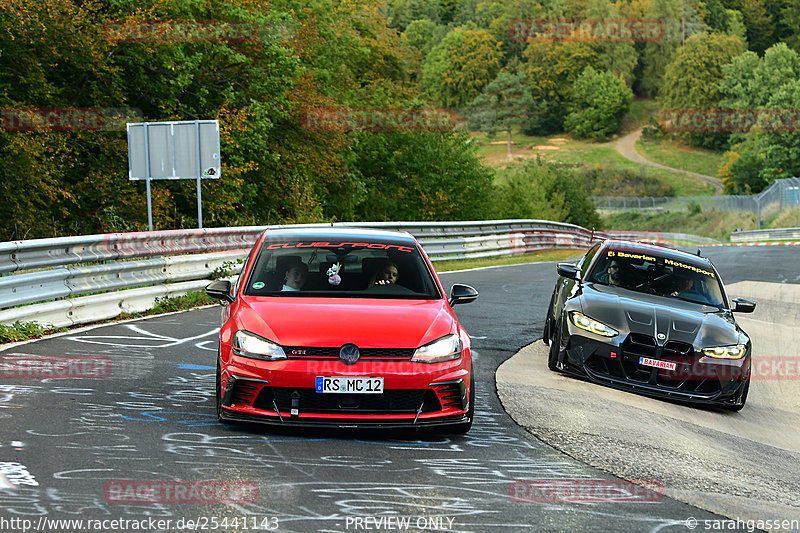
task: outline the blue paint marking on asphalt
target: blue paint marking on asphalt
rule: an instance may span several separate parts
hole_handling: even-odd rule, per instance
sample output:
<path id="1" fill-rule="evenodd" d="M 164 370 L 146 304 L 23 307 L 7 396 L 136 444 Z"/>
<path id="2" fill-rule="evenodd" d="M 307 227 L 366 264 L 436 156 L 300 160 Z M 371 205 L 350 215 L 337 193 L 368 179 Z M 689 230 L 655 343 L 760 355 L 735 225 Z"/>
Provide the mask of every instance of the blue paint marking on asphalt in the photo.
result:
<path id="1" fill-rule="evenodd" d="M 146 411 L 139 414 L 144 418 L 137 418 L 129 416 L 121 416 L 120 418 L 130 421 L 151 422 L 162 422 L 167 421 L 167 418 L 154 414 L 157 413 L 164 415 L 184 415 L 199 416 L 202 420 L 177 420 L 178 424 L 190 427 L 208 426 L 217 424 L 216 417 L 215 415 L 207 415 L 190 412 L 170 411 Z"/>
<path id="2" fill-rule="evenodd" d="M 195 370 L 215 370 L 215 367 L 211 366 L 204 365 L 188 364 L 180 364 L 179 367 L 180 369 Z"/>

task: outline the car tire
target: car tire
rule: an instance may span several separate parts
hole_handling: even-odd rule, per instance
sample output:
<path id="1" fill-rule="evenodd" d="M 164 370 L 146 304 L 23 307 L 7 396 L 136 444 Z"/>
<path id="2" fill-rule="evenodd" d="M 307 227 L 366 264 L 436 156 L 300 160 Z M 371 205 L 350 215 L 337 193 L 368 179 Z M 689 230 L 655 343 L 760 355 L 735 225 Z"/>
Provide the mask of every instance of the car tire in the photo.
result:
<path id="1" fill-rule="evenodd" d="M 737 404 L 733 405 L 727 405 L 724 407 L 728 410 L 737 412 L 741 410 L 745 405 L 749 391 L 750 380 L 749 377 L 738 399 Z"/>
<path id="2" fill-rule="evenodd" d="M 560 319 L 555 328 L 555 335 L 550 339 L 550 343 L 548 357 L 548 367 L 551 371 L 560 372 L 557 366 L 561 342 L 561 322 Z"/>
<path id="3" fill-rule="evenodd" d="M 223 421 L 222 416 L 221 393 L 221 372 L 220 359 L 218 354 L 216 368 L 216 373 L 215 400 L 215 406 L 217 421 L 222 422 Z"/>
<path id="4" fill-rule="evenodd" d="M 470 397 L 469 397 L 467 414 L 469 421 L 451 425 L 446 428 L 447 433 L 454 434 L 466 434 L 471 428 L 474 420 L 475 404 L 475 384 L 474 375 L 470 372 L 471 375 L 470 380 Z"/>
<path id="5" fill-rule="evenodd" d="M 547 314 L 545 320 L 542 337 L 543 342 L 548 346 L 550 346 L 552 337 L 552 322 L 553 306 L 555 299 L 555 291 L 552 296 L 549 304 L 547 310 Z"/>

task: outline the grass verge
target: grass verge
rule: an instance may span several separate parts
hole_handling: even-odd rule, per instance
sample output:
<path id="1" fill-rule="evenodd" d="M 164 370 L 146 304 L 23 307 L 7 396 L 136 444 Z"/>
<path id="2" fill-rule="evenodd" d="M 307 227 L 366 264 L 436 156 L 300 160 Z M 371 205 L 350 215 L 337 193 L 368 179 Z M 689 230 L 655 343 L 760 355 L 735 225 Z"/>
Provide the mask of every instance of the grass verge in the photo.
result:
<path id="1" fill-rule="evenodd" d="M 189 309 L 201 306 L 216 304 L 215 300 L 202 291 L 189 291 L 185 296 L 156 298 L 153 308 L 139 313 L 123 313 L 112 319 L 98 322 L 112 322 Z M 51 325 L 42 327 L 37 321 L 22 323 L 18 322 L 10 326 L 0 325 L 0 344 L 4 343 L 19 342 L 38 338 L 50 334 L 68 331 L 67 327 L 56 328 Z M 77 327 L 86 325 L 82 324 Z"/>
<path id="2" fill-rule="evenodd" d="M 35 338 L 54 333 L 67 331 L 67 328 L 56 328 L 51 325 L 44 326 L 35 321 L 22 323 L 18 322 L 11 325 L 0 325 L 0 343 L 5 343 L 18 342 Z"/>
<path id="3" fill-rule="evenodd" d="M 437 272 L 444 272 L 477 268 L 530 263 L 534 262 L 563 261 L 580 257 L 584 253 L 580 250 L 571 249 L 567 250 L 544 250 L 540 252 L 534 252 L 517 255 L 491 258 L 469 259 L 462 259 L 433 262 Z"/>
<path id="4" fill-rule="evenodd" d="M 645 158 L 663 165 L 715 177 L 724 157 L 724 153 L 694 148 L 675 140 L 660 140 L 640 138 L 637 142 L 635 148 Z"/>
<path id="5" fill-rule="evenodd" d="M 661 212 L 641 213 L 634 211 L 619 212 L 604 216 L 604 227 L 619 230 L 633 230 L 682 233 L 708 237 L 721 241 L 727 242 L 731 232 L 738 228 L 749 230 L 758 228 L 755 213 L 729 212 L 710 210 L 689 212 Z"/>

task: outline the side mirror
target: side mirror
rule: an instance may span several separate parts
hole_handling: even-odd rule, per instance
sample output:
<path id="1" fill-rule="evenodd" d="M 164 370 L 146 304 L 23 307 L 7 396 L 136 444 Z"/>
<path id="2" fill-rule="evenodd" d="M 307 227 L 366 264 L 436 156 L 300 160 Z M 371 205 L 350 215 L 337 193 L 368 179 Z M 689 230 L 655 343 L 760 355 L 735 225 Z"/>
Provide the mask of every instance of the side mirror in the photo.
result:
<path id="1" fill-rule="evenodd" d="M 567 263 L 559 263 L 557 266 L 557 271 L 560 276 L 571 279 L 580 281 L 581 277 L 581 270 L 575 265 Z"/>
<path id="2" fill-rule="evenodd" d="M 216 280 L 206 286 L 205 291 L 211 298 L 228 302 L 233 302 L 234 298 L 231 294 L 231 282 L 226 280 Z"/>
<path id="3" fill-rule="evenodd" d="M 469 303 L 478 298 L 479 294 L 477 290 L 470 286 L 459 284 L 454 284 L 451 289 L 449 300 L 450 305 Z"/>
<path id="4" fill-rule="evenodd" d="M 756 307 L 756 303 L 746 299 L 742 298 L 736 298 L 732 300 L 734 304 L 732 311 L 742 313 L 752 313 Z"/>

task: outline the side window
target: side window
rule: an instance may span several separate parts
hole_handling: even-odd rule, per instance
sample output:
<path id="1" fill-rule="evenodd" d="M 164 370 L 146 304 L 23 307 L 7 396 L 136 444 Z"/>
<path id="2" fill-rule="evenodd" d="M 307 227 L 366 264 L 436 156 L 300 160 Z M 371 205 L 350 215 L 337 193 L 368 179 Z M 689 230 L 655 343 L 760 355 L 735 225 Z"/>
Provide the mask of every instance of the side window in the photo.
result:
<path id="1" fill-rule="evenodd" d="M 251 250 L 245 259 L 242 265 L 242 270 L 239 275 L 238 275 L 233 287 L 233 292 L 234 298 L 238 294 L 240 286 L 242 282 L 243 274 L 244 270 L 250 261 L 253 253 L 252 248 Z"/>
<path id="2" fill-rule="evenodd" d="M 577 265 L 579 269 L 580 267 L 582 277 L 584 277 L 586 273 L 586 270 L 591 263 L 599 248 L 601 243 L 598 243 L 591 248 L 579 262 Z"/>

